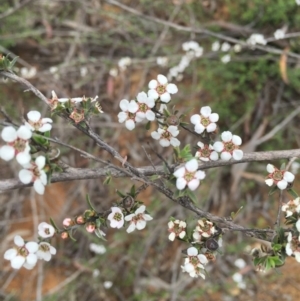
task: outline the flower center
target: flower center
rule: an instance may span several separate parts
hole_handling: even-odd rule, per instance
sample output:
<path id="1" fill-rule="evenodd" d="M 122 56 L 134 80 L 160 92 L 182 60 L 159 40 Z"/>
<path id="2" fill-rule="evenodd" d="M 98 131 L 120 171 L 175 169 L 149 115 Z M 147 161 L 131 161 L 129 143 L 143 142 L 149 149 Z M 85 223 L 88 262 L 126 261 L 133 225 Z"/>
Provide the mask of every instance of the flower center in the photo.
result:
<path id="1" fill-rule="evenodd" d="M 27 257 L 29 253 L 27 249 L 26 250 L 25 246 L 21 247 L 18 249 L 18 255 L 20 255 L 24 257 Z"/>
<path id="2" fill-rule="evenodd" d="M 128 119 L 133 119 L 134 120 L 136 116 L 136 114 L 134 113 L 128 112 Z"/>
<path id="3" fill-rule="evenodd" d="M 189 182 L 194 179 L 194 176 L 195 172 L 189 172 L 187 170 L 184 177 L 187 182 Z"/>
<path id="4" fill-rule="evenodd" d="M 231 153 L 238 147 L 230 141 L 231 142 L 226 142 L 224 143 L 224 147 L 225 151 L 229 152 L 230 153 Z"/>
<path id="5" fill-rule="evenodd" d="M 277 171 L 273 172 L 272 177 L 275 181 L 280 181 L 284 178 L 283 177 L 284 172 L 280 170 L 275 170 Z"/>
<path id="6" fill-rule="evenodd" d="M 201 156 L 204 157 L 209 157 L 212 151 L 209 149 L 208 145 L 205 145 L 203 149 L 199 149 L 199 153 L 201 153 Z"/>
<path id="7" fill-rule="evenodd" d="M 189 259 L 190 263 L 194 266 L 197 266 L 199 262 L 198 257 L 196 256 L 190 256 Z"/>
<path id="8" fill-rule="evenodd" d="M 77 112 L 77 110 L 75 110 L 71 113 L 70 118 L 72 119 L 76 122 L 74 123 L 78 123 L 82 121 L 83 119 L 84 121 L 84 114 L 83 110 L 82 112 Z"/>
<path id="9" fill-rule="evenodd" d="M 166 131 L 164 133 L 163 132 L 161 136 L 165 139 L 170 140 L 170 139 L 172 136 L 170 132 Z"/>
<path id="10" fill-rule="evenodd" d="M 158 85 L 156 89 L 157 93 L 160 95 L 164 94 L 166 91 L 166 87 L 163 85 Z"/>
<path id="11" fill-rule="evenodd" d="M 211 123 L 209 119 L 210 118 L 204 117 L 201 115 L 201 124 L 205 127 L 206 127 Z"/>
<path id="12" fill-rule="evenodd" d="M 25 149 L 27 144 L 27 140 L 22 140 L 24 139 L 17 138 L 14 142 L 10 143 L 7 144 L 13 146 L 16 152 L 16 153 L 23 152 Z"/>
<path id="13" fill-rule="evenodd" d="M 114 220 L 118 221 L 118 222 L 122 220 L 122 214 L 118 212 L 116 214 L 115 212 L 113 219 L 114 217 Z"/>
<path id="14" fill-rule="evenodd" d="M 50 250 L 50 248 L 48 244 L 40 244 L 39 249 L 43 251 L 44 252 L 49 252 Z"/>
<path id="15" fill-rule="evenodd" d="M 35 130 L 39 130 L 39 129 L 42 125 L 40 121 L 34 122 L 29 120 L 28 123 L 33 127 L 34 127 Z"/>
<path id="16" fill-rule="evenodd" d="M 142 103 L 143 104 L 139 104 L 139 110 L 144 113 L 148 111 L 148 106 L 146 104 Z"/>

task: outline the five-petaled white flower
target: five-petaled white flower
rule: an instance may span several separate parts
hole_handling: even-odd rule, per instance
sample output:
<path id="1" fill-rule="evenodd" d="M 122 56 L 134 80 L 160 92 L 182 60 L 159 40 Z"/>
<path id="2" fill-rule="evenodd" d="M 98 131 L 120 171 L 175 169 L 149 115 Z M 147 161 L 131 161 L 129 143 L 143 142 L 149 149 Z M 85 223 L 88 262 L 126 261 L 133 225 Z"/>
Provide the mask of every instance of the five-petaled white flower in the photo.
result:
<path id="1" fill-rule="evenodd" d="M 154 98 L 152 99 L 157 100 L 159 97 L 162 102 L 168 103 L 171 99 L 171 95 L 169 94 L 174 94 L 178 92 L 178 89 L 176 85 L 168 82 L 167 78 L 163 75 L 159 74 L 157 77 L 157 80 L 152 80 L 150 81 L 148 86 L 150 90 L 148 92 L 149 97 Z"/>
<path id="2" fill-rule="evenodd" d="M 155 106 L 155 102 L 153 98 L 146 96 L 148 95 L 144 92 L 140 92 L 137 96 L 137 103 L 139 107 L 138 111 L 136 112 L 136 116 L 140 119 L 142 120 L 146 118 L 147 120 L 151 121 L 155 120 L 155 114 L 151 109 Z"/>
<path id="3" fill-rule="evenodd" d="M 22 183 L 27 184 L 31 183 L 31 182 L 35 183 L 33 185 L 35 190 L 38 194 L 43 195 L 45 190 L 45 186 L 47 185 L 47 176 L 44 170 L 43 169 L 45 166 L 46 160 L 44 156 L 40 156 L 36 158 L 35 162 L 28 163 L 23 165 L 24 169 L 20 170 L 19 174 L 19 178 Z"/>
<path id="4" fill-rule="evenodd" d="M 108 216 L 107 218 L 110 222 L 110 226 L 113 228 L 121 228 L 124 224 L 124 216 L 121 209 L 118 207 L 112 207 L 111 210 L 112 211 Z"/>
<path id="5" fill-rule="evenodd" d="M 242 141 L 240 137 L 236 135 L 232 135 L 231 131 L 226 131 L 221 134 L 222 142 L 215 142 L 213 146 L 214 150 L 221 154 L 221 159 L 225 161 L 229 161 L 232 157 L 234 160 L 241 160 L 243 156 L 243 151 L 239 149 L 239 147 L 242 143 Z"/>
<path id="6" fill-rule="evenodd" d="M 289 257 L 290 256 L 294 255 L 296 260 L 299 262 L 300 262 L 300 245 L 299 236 L 293 236 L 291 232 L 289 232 L 287 239 L 286 249 L 286 253 Z"/>
<path id="7" fill-rule="evenodd" d="M 195 126 L 194 128 L 195 132 L 200 134 L 204 132 L 205 130 L 208 132 L 213 132 L 215 131 L 217 127 L 216 123 L 219 119 L 219 115 L 216 113 L 212 113 L 212 109 L 208 106 L 204 106 L 206 107 L 202 107 L 200 111 L 200 116 L 199 114 L 195 114 L 191 116 L 190 120 Z"/>
<path id="8" fill-rule="evenodd" d="M 135 213 L 130 214 L 126 216 L 125 215 L 125 220 L 129 222 L 130 222 L 130 226 L 128 227 L 126 231 L 129 233 L 133 232 L 136 229 L 141 230 L 145 228 L 146 224 L 146 222 L 152 220 L 153 218 L 148 214 L 144 213 L 146 209 L 146 207 L 147 206 L 143 205 L 136 209 Z"/>
<path id="9" fill-rule="evenodd" d="M 124 99 L 120 101 L 120 108 L 123 110 L 118 115 L 119 124 L 125 122 L 125 125 L 128 130 L 133 130 L 135 127 L 135 123 L 138 122 L 142 121 L 143 120 L 136 115 L 136 114 L 139 108 L 139 107 L 136 101 L 132 100 L 129 102 L 128 100 Z"/>
<path id="10" fill-rule="evenodd" d="M 288 201 L 287 203 L 282 205 L 282 208 L 281 208 L 283 212 L 286 212 L 286 218 L 293 215 L 295 213 L 300 213 L 300 197 L 297 198 L 293 200 Z"/>
<path id="11" fill-rule="evenodd" d="M 208 238 L 213 235 L 216 231 L 213 223 L 209 221 L 204 219 L 199 219 L 201 220 L 198 220 L 196 228 L 194 230 L 193 234 L 194 242 L 200 242 L 202 238 Z"/>
<path id="12" fill-rule="evenodd" d="M 47 238 L 52 237 L 55 233 L 55 228 L 51 225 L 45 222 L 41 222 L 38 226 L 38 235 L 43 238 Z"/>
<path id="13" fill-rule="evenodd" d="M 200 255 L 196 247 L 191 247 L 187 249 L 187 253 L 188 257 L 186 258 L 185 259 L 184 266 L 180 266 L 182 267 L 182 271 L 185 272 L 189 273 L 191 277 L 196 278 L 199 276 L 205 279 L 205 273 L 204 275 L 205 266 L 208 262 L 208 261 L 205 255 L 201 254 Z"/>
<path id="14" fill-rule="evenodd" d="M 288 171 L 282 170 L 277 169 L 274 165 L 270 164 L 268 164 L 266 169 L 269 173 L 265 182 L 268 186 L 272 186 L 274 184 L 281 190 L 283 190 L 287 188 L 288 184 L 292 183 L 294 181 L 295 177 L 292 173 Z"/>
<path id="15" fill-rule="evenodd" d="M 180 145 L 180 141 L 176 138 L 175 138 L 179 133 L 178 127 L 176 126 L 168 126 L 168 128 L 158 128 L 157 131 L 152 132 L 151 134 L 152 138 L 156 140 L 160 140 L 159 142 L 161 146 L 166 147 L 170 146 L 171 145 L 174 147 L 176 147 Z"/>
<path id="16" fill-rule="evenodd" d="M 35 254 L 38 249 L 38 244 L 35 242 L 29 242 L 25 243 L 22 237 L 18 235 L 14 237 L 14 243 L 15 243 L 17 247 L 12 248 L 8 250 L 4 253 L 4 259 L 12 261 L 11 262 L 11 266 L 15 269 L 19 269 L 23 266 L 28 269 L 32 269 L 35 265 L 38 259 L 36 254 Z"/>
<path id="17" fill-rule="evenodd" d="M 28 121 L 29 122 L 25 122 L 25 126 L 26 126 L 32 131 L 46 132 L 51 130 L 52 126 L 51 123 L 53 122 L 51 118 L 41 118 L 41 113 L 37 111 L 31 111 L 27 113 Z"/>
<path id="18" fill-rule="evenodd" d="M 28 140 L 32 137 L 32 133 L 26 126 L 22 125 L 17 131 L 11 126 L 5 127 L 2 131 L 1 136 L 3 140 L 8 144 L 3 146 L 0 149 L 0 156 L 3 160 L 8 161 L 12 159 L 16 156 L 18 163 L 22 165 L 29 163 L 31 159 L 30 153 L 30 148 Z"/>
<path id="19" fill-rule="evenodd" d="M 174 220 L 176 221 L 169 221 L 168 224 L 168 230 L 170 233 L 168 238 L 170 239 L 168 240 L 174 241 L 176 237 L 180 237 L 178 238 L 183 239 L 186 235 L 186 222 L 178 220 Z"/>
<path id="20" fill-rule="evenodd" d="M 176 182 L 176 186 L 178 190 L 183 190 L 187 185 L 189 189 L 193 191 L 194 190 L 199 186 L 200 182 L 201 179 L 202 181 L 205 177 L 205 172 L 201 171 L 202 170 L 197 171 L 198 167 L 198 163 L 196 159 L 191 159 L 190 161 L 186 162 L 185 166 L 181 167 L 174 172 L 173 175 L 177 178 Z"/>
<path id="21" fill-rule="evenodd" d="M 199 148 L 195 155 L 195 157 L 200 159 L 202 161 L 211 161 L 209 160 L 215 161 L 219 159 L 219 155 L 218 154 L 211 145 L 208 145 L 201 142 L 198 142 L 197 144 Z"/>
<path id="22" fill-rule="evenodd" d="M 50 261 L 51 257 L 56 254 L 56 249 L 48 243 L 46 242 L 40 242 L 38 246 L 38 251 L 36 253 L 37 257 L 46 261 Z"/>

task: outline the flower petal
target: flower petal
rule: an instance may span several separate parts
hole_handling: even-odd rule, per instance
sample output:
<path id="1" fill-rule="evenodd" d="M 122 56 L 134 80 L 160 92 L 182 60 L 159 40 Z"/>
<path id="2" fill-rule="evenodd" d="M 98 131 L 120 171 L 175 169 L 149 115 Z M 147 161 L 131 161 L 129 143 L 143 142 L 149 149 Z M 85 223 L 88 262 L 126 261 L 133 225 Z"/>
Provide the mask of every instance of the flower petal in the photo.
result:
<path id="1" fill-rule="evenodd" d="M 209 119 L 210 121 L 215 123 L 216 122 L 219 120 L 219 115 L 216 113 L 212 113 L 211 115 L 210 113 Z"/>
<path id="2" fill-rule="evenodd" d="M 268 163 L 266 168 L 269 173 L 273 173 L 276 169 L 275 169 L 274 165 L 270 164 L 269 165 Z"/>
<path id="3" fill-rule="evenodd" d="M 24 246 L 24 241 L 22 237 L 18 235 L 17 234 L 14 238 L 14 242 L 17 246 L 22 247 Z"/>
<path id="4" fill-rule="evenodd" d="M 235 135 L 233 135 L 232 138 L 232 142 L 236 145 L 241 145 L 242 144 L 242 140 L 239 136 Z"/>
<path id="5" fill-rule="evenodd" d="M 31 159 L 31 157 L 29 153 L 25 152 L 19 152 L 21 153 L 17 154 L 16 159 L 17 160 L 19 164 L 24 165 L 29 163 Z"/>
<path id="6" fill-rule="evenodd" d="M 243 157 L 243 151 L 238 149 L 234 150 L 232 155 L 235 160 L 241 160 Z"/>
<path id="7" fill-rule="evenodd" d="M 167 92 L 171 94 L 174 94 L 178 92 L 178 89 L 176 85 L 171 83 L 167 85 L 166 88 Z"/>
<path id="8" fill-rule="evenodd" d="M 199 180 L 203 180 L 204 179 L 206 175 L 204 171 L 200 170 L 195 173 L 195 178 Z"/>
<path id="9" fill-rule="evenodd" d="M 232 133 L 229 131 L 224 131 L 221 135 L 221 137 L 224 142 L 228 142 L 232 140 Z"/>
<path id="10" fill-rule="evenodd" d="M 209 117 L 212 111 L 210 107 L 209 106 L 205 106 L 201 108 L 200 111 L 201 115 L 207 118 L 208 117 Z"/>
<path id="11" fill-rule="evenodd" d="M 133 232 L 135 229 L 135 224 L 133 223 L 131 223 L 127 229 L 126 232 L 129 233 Z"/>
<path id="12" fill-rule="evenodd" d="M 191 247 L 187 249 L 187 252 L 188 256 L 197 256 L 198 255 L 198 251 L 195 247 Z"/>
<path id="13" fill-rule="evenodd" d="M 34 122 L 38 122 L 41 118 L 41 113 L 37 111 L 31 111 L 27 113 L 27 116 L 30 121 Z"/>
<path id="14" fill-rule="evenodd" d="M 30 171 L 26 169 L 23 169 L 19 171 L 19 177 L 20 181 L 24 184 L 30 184 L 28 183 L 32 182 L 33 178 L 33 173 Z"/>
<path id="15" fill-rule="evenodd" d="M 271 186 L 273 185 L 274 181 L 273 179 L 266 179 L 265 181 L 266 185 Z"/>
<path id="16" fill-rule="evenodd" d="M 186 187 L 187 181 L 183 178 L 177 178 L 176 182 L 176 186 L 178 190 L 182 190 Z"/>
<path id="17" fill-rule="evenodd" d="M 277 187 L 281 190 L 287 189 L 286 188 L 288 183 L 284 180 L 282 180 L 277 183 Z"/>
<path id="18" fill-rule="evenodd" d="M 221 159 L 225 161 L 229 161 L 231 159 L 232 155 L 228 152 L 222 152 L 221 155 Z"/>
<path id="19" fill-rule="evenodd" d="M 18 137 L 24 140 L 27 140 L 31 138 L 32 137 L 32 133 L 30 129 L 29 129 L 24 125 L 22 125 L 17 131 L 17 133 Z"/>
<path id="20" fill-rule="evenodd" d="M 190 190 L 194 191 L 199 186 L 200 182 L 200 181 L 196 179 L 192 179 L 194 180 L 189 181 L 188 186 Z"/>
<path id="21" fill-rule="evenodd" d="M 127 120 L 126 119 L 125 125 L 128 130 L 133 130 L 135 127 L 135 122 L 131 119 Z"/>
<path id="22" fill-rule="evenodd" d="M 295 177 L 291 172 L 285 171 L 284 174 L 283 179 L 288 182 L 291 183 L 294 181 Z"/>
<path id="23" fill-rule="evenodd" d="M 224 146 L 223 142 L 220 142 L 218 141 L 214 143 L 213 147 L 216 152 L 222 152 L 224 148 Z"/>
<path id="24" fill-rule="evenodd" d="M 11 260 L 11 264 L 12 268 L 16 269 L 20 269 L 23 265 L 25 262 L 25 257 L 21 256 L 17 256 L 15 257 Z"/>
<path id="25" fill-rule="evenodd" d="M 185 174 L 185 167 L 181 167 L 177 169 L 173 174 L 176 178 L 183 178 Z"/>
<path id="26" fill-rule="evenodd" d="M 214 132 L 215 131 L 217 127 L 216 123 L 211 123 L 206 127 L 206 131 L 209 132 Z"/>
<path id="27" fill-rule="evenodd" d="M 168 80 L 167 80 L 166 76 L 159 74 L 157 77 L 157 81 L 162 85 L 163 85 L 167 84 Z"/>
<path id="28" fill-rule="evenodd" d="M 149 89 L 156 89 L 158 85 L 158 84 L 157 80 L 151 80 L 148 85 Z M 149 96 L 149 93 L 148 94 Z"/>
<path id="29" fill-rule="evenodd" d="M 17 133 L 15 129 L 11 126 L 7 126 L 9 127 L 5 127 L 2 131 L 1 135 L 2 139 L 6 142 L 12 142 L 16 140 L 17 138 Z"/>
<path id="30" fill-rule="evenodd" d="M 146 226 L 146 221 L 144 220 L 138 220 L 136 226 L 137 229 L 140 230 L 144 229 Z"/>
<path id="31" fill-rule="evenodd" d="M 198 163 L 196 159 L 192 159 L 190 160 L 185 164 L 185 168 L 190 172 L 195 172 L 198 168 Z"/>
<path id="32" fill-rule="evenodd" d="M 164 94 L 160 95 L 160 100 L 165 103 L 168 103 L 171 99 L 171 98 L 170 94 L 166 92 L 167 93 L 162 93 Z"/>
<path id="33" fill-rule="evenodd" d="M 196 114 L 192 115 L 190 119 L 191 123 L 197 125 L 195 124 L 200 124 L 201 120 L 201 116 L 199 114 Z"/>
<path id="34" fill-rule="evenodd" d="M 33 186 L 35 190 L 38 194 L 43 195 L 45 190 L 45 187 L 41 181 L 42 180 L 36 179 L 38 180 L 34 181 L 34 185 Z"/>
<path id="35" fill-rule="evenodd" d="M 15 150 L 12 146 L 6 145 L 5 145 L 0 148 L 0 158 L 6 161 L 8 161 L 14 158 L 15 154 Z"/>
<path id="36" fill-rule="evenodd" d="M 128 109 L 129 101 L 126 99 L 122 99 L 124 100 L 121 100 L 119 105 L 121 109 L 121 110 L 126 112 Z"/>

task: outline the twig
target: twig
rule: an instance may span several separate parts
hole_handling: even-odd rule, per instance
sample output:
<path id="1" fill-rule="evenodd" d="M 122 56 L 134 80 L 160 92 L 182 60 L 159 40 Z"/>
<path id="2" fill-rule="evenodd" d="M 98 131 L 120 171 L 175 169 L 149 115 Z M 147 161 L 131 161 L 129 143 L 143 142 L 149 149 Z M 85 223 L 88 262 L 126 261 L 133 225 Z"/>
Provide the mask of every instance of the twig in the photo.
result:
<path id="1" fill-rule="evenodd" d="M 229 42 L 236 44 L 239 44 L 244 47 L 254 49 L 258 49 L 266 52 L 280 55 L 282 54 L 282 50 L 268 46 L 257 45 L 253 46 L 248 44 L 247 42 L 230 37 L 226 36 L 222 34 L 213 32 L 209 30 L 202 28 L 197 29 L 180 25 L 167 21 L 158 18 L 143 14 L 137 10 L 130 7 L 115 0 L 105 0 L 106 2 L 119 7 L 133 14 L 141 17 L 148 20 L 164 25 L 168 25 L 168 26 L 180 31 L 190 32 L 190 33 L 194 32 L 195 33 L 204 34 Z M 300 55 L 295 53 L 289 52 L 288 56 L 299 59 Z"/>

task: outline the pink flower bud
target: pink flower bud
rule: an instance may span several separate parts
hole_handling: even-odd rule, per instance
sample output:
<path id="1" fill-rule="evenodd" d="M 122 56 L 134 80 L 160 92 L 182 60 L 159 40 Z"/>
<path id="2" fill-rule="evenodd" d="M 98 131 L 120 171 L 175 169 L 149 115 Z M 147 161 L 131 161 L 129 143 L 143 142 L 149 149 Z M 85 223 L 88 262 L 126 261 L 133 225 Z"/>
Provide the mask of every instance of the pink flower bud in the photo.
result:
<path id="1" fill-rule="evenodd" d="M 69 237 L 68 232 L 64 232 L 62 233 L 61 234 L 61 238 L 63 239 L 67 239 Z"/>
<path id="2" fill-rule="evenodd" d="M 93 233 L 95 229 L 95 225 L 92 223 L 91 223 L 87 225 L 86 228 L 87 232 L 92 233 Z"/>
<path id="3" fill-rule="evenodd" d="M 79 215 L 76 219 L 76 223 L 79 224 L 84 224 L 85 222 L 85 221 L 84 217 L 80 215 L 80 217 Z"/>
<path id="4" fill-rule="evenodd" d="M 63 221 L 63 226 L 68 227 L 72 225 L 73 223 L 71 218 L 65 218 Z"/>

